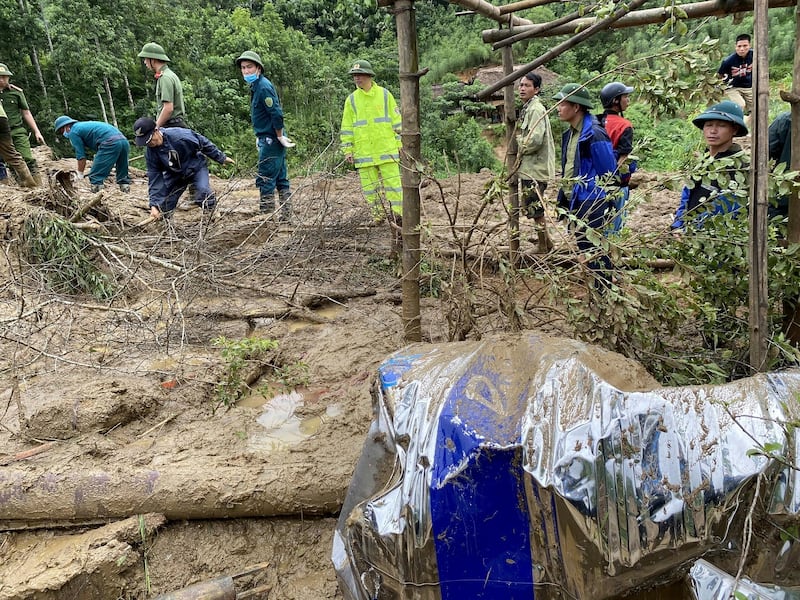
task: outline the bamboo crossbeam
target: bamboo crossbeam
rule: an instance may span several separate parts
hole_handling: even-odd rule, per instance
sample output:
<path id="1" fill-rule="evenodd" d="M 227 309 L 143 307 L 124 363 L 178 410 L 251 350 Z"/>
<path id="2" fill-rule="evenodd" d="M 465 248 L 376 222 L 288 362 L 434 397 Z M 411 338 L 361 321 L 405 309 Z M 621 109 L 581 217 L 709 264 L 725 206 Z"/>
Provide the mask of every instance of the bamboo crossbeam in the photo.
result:
<path id="1" fill-rule="evenodd" d="M 554 3 L 558 3 L 562 0 L 520 0 L 522 1 L 515 2 L 505 5 L 499 7 L 499 11 L 501 15 L 512 13 L 518 11 Z"/>
<path id="2" fill-rule="evenodd" d="M 514 82 L 528 72 L 548 62 L 574 46 L 605 29 L 630 11 L 635 10 L 648 0 L 632 0 L 628 6 L 620 7 L 609 16 L 577 34 L 553 48 L 530 63 L 524 65 L 509 75 L 505 76 L 495 83 L 480 91 L 476 96 L 480 101 L 489 97 L 498 90 Z"/>
<path id="3" fill-rule="evenodd" d="M 712 16 L 723 16 L 738 12 L 752 12 L 754 5 L 753 0 L 730 0 L 724 4 L 714 0 L 678 5 L 685 12 L 687 19 L 694 19 Z M 670 8 L 656 8 L 633 11 L 612 23 L 606 26 L 610 29 L 618 29 L 666 22 L 672 15 Z M 597 19 L 593 17 L 588 17 L 544 31 L 540 31 L 531 37 L 548 37 L 574 34 L 597 23 Z M 483 30 L 482 35 L 483 42 L 494 43 L 519 34 L 529 28 L 540 27 L 540 24 L 517 27 L 510 29 L 497 29 Z M 797 0 L 768 0 L 768 8 L 776 8 L 794 6 Z"/>
<path id="4" fill-rule="evenodd" d="M 550 22 L 532 26 L 523 30 L 519 33 L 498 42 L 493 45 L 493 49 L 497 50 L 517 42 L 534 37 L 542 33 L 560 26 L 568 24 L 581 18 L 582 14 L 579 12 L 574 12 Z"/>
<path id="5" fill-rule="evenodd" d="M 502 24 L 508 24 L 512 26 L 528 26 L 533 24 L 530 20 L 510 15 L 505 15 L 501 13 L 499 8 L 484 0 L 451 0 L 451 3 L 473 11 L 485 17 Z"/>

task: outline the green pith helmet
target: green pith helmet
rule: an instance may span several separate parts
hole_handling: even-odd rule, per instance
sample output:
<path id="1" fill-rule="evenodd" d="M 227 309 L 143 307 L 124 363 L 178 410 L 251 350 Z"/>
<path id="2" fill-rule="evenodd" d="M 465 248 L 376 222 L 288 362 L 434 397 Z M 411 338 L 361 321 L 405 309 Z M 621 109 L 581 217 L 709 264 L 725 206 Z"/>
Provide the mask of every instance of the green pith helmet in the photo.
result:
<path id="1" fill-rule="evenodd" d="M 745 124 L 743 114 L 741 107 L 732 101 L 727 100 L 718 103 L 710 107 L 691 121 L 698 128 L 703 129 L 704 125 L 706 121 L 715 120 L 730 122 L 737 126 L 737 131 L 736 136 L 744 136 L 748 134 L 748 129 Z"/>
<path id="2" fill-rule="evenodd" d="M 13 74 L 8 68 L 6 64 L 0 63 L 0 76 L 12 76 Z"/>
<path id="3" fill-rule="evenodd" d="M 556 100 L 565 100 L 585 107 L 589 109 L 593 109 L 593 104 L 591 98 L 587 89 L 579 84 L 575 83 L 568 83 L 553 97 Z"/>
<path id="4" fill-rule="evenodd" d="M 236 66 L 239 67 L 241 66 L 241 62 L 245 60 L 252 62 L 256 64 L 260 67 L 263 73 L 264 68 L 260 56 L 254 51 L 249 50 L 243 52 L 235 61 Z"/>
<path id="5" fill-rule="evenodd" d="M 54 123 L 54 130 L 58 133 L 66 126 L 77 122 L 76 120 L 69 117 L 70 116 L 62 115 L 57 118 Z"/>
<path id="6" fill-rule="evenodd" d="M 371 66 L 369 62 L 365 60 L 356 60 L 348 73 L 349 75 L 358 74 L 363 74 L 375 77 L 375 73 Z"/>
<path id="7" fill-rule="evenodd" d="M 169 58 L 166 54 L 162 46 L 154 42 L 150 42 L 145 44 L 137 56 L 140 58 L 148 58 L 160 60 L 164 62 L 170 62 Z"/>

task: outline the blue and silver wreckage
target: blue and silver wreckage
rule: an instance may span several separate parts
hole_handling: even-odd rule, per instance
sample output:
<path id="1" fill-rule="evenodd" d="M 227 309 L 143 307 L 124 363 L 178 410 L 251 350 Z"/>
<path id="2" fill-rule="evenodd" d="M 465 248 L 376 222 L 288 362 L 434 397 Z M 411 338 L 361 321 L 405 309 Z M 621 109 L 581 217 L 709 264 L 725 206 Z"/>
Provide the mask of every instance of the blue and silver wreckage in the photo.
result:
<path id="1" fill-rule="evenodd" d="M 722 600 L 748 582 L 733 580 L 743 552 L 763 556 L 765 543 L 753 541 L 752 529 L 768 521 L 772 531 L 797 529 L 800 500 L 799 443 L 788 424 L 799 421 L 800 370 L 758 375 L 726 385 L 661 387 L 639 364 L 614 353 L 571 340 L 528 334 L 438 345 L 411 345 L 383 362 L 373 392 L 375 414 L 335 531 L 332 558 L 346 600 L 401 599 L 429 600 L 565 598 L 600 600 L 683 581 L 691 589 L 706 589 L 704 600 Z M 797 585 L 800 550 L 796 538 L 779 544 L 768 561 L 770 574 Z M 767 587 L 776 598 L 800 598 L 791 588 Z"/>

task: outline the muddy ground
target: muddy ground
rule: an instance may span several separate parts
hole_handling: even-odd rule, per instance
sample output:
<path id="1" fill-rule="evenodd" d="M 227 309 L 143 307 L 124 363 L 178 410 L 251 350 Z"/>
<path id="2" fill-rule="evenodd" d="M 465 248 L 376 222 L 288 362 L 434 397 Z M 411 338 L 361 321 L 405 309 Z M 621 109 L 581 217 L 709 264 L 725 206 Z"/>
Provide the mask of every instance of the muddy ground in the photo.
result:
<path id="1" fill-rule="evenodd" d="M 290 227 L 263 218 L 251 177 L 244 173 L 213 181 L 220 206 L 211 216 L 196 208 L 177 211 L 171 223 L 141 224 L 148 217 L 146 181 L 140 170 L 128 195 L 108 181 L 98 204 L 76 222 L 98 242 L 83 252 L 114 282 L 107 299 L 54 290 L 66 268 L 31 264 L 31 238 L 44 233 L 30 226 L 58 213 L 67 216 L 94 197 L 85 183 L 58 183 L 57 175 L 73 168 L 74 161 L 51 161 L 43 152 L 39 158 L 49 176 L 43 186 L 32 191 L 0 186 L 0 229 L 3 233 L 2 290 L 0 294 L 0 342 L 2 346 L 0 396 L 0 599 L 147 598 L 259 564 L 263 569 L 237 580 L 240 589 L 264 586 L 263 598 L 309 600 L 342 598 L 329 558 L 334 524 L 371 418 L 371 388 L 379 362 L 404 345 L 397 260 L 392 257 L 389 225 L 372 226 L 356 175 L 295 177 L 295 224 Z M 423 269 L 426 285 L 440 296 L 422 298 L 423 341 L 442 342 L 451 338 L 454 312 L 446 281 L 464 231 L 477 219 L 490 280 L 492 258 L 508 244 L 503 202 L 484 205 L 492 174 L 487 172 L 428 182 L 423 189 L 424 242 L 428 258 L 442 268 L 437 276 Z M 632 230 L 665 232 L 679 195 L 655 187 L 653 178 L 641 176 L 636 198 L 646 198 L 629 218 Z M 279 347 L 233 370 L 215 339 L 273 338 Z M 489 309 L 470 327 L 472 337 L 503 330 L 503 320 Z M 552 334 L 570 335 L 555 318 L 527 322 Z M 567 251 L 571 243 L 562 226 L 553 224 L 558 251 Z M 523 222 L 522 250 L 533 253 L 533 226 Z"/>

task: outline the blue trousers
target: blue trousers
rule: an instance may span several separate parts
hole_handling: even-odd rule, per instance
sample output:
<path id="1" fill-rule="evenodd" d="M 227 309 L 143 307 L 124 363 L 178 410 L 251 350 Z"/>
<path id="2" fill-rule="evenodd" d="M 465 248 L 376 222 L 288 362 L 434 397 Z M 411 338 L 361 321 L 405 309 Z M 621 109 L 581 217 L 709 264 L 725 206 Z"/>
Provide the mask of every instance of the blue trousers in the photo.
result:
<path id="1" fill-rule="evenodd" d="M 275 139 L 267 136 L 257 138 L 257 144 L 259 152 L 257 175 L 255 181 L 261 196 L 271 196 L 276 189 L 281 190 L 289 190 L 290 184 L 287 173 L 286 156 L 286 148 Z"/>
<path id="2" fill-rule="evenodd" d="M 91 184 L 101 185 L 109 175 L 112 168 L 116 167 L 116 184 L 127 184 L 131 183 L 128 166 L 130 147 L 128 140 L 123 136 L 109 138 L 102 142 L 96 151 L 88 177 Z"/>
<path id="3" fill-rule="evenodd" d="M 613 234 L 619 234 L 622 228 L 625 216 L 625 206 L 628 200 L 630 191 L 628 186 L 624 186 L 619 188 L 612 188 L 613 196 L 609 204 L 609 209 L 612 214 L 612 219 L 610 225 L 605 232 L 606 235 Z"/>
<path id="4" fill-rule="evenodd" d="M 213 208 L 216 204 L 216 197 L 210 185 L 208 168 L 205 166 L 183 179 L 174 182 L 166 197 L 164 211 L 162 212 L 170 212 L 175 210 L 180 197 L 191 184 L 193 188 L 194 195 L 192 199 L 194 203 L 207 209 Z"/>
<path id="5" fill-rule="evenodd" d="M 586 265 L 596 276 L 595 286 L 610 283 L 612 264 L 608 255 L 596 241 L 591 240 L 587 234 L 589 228 L 593 229 L 596 235 L 600 235 L 608 225 L 606 211 L 608 199 L 604 198 L 588 199 L 576 205 L 574 214 L 584 223 L 575 227 L 574 233 L 578 249 L 581 254 L 587 254 L 594 256 Z"/>

